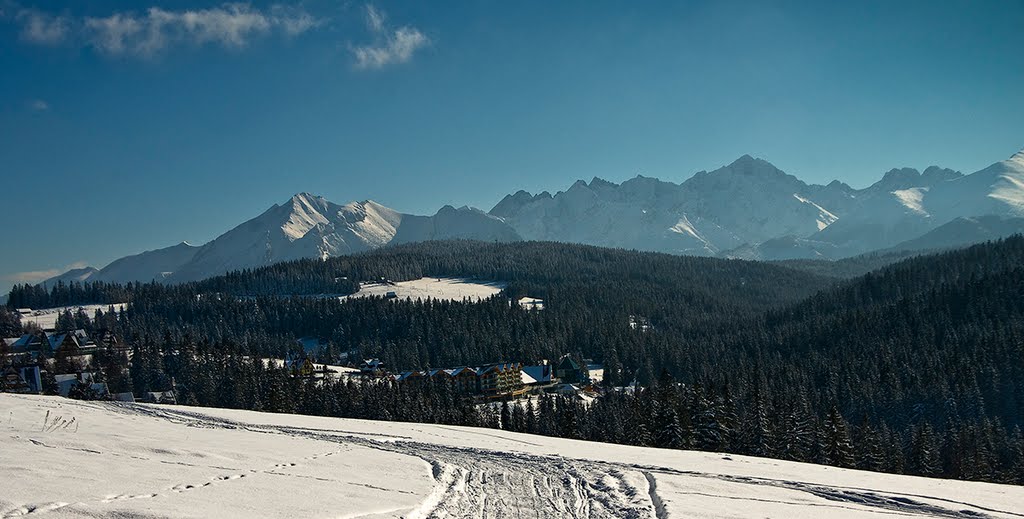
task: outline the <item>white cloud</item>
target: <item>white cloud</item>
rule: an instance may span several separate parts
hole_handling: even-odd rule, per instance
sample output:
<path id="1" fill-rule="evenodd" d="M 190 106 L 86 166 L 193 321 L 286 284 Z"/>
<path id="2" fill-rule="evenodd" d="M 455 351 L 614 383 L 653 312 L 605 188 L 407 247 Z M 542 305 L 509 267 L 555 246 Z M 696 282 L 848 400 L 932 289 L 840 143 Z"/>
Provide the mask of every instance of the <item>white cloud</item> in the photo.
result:
<path id="1" fill-rule="evenodd" d="M 374 42 L 369 45 L 355 46 L 351 48 L 356 60 L 356 68 L 375 69 L 384 67 L 389 65 L 405 63 L 411 60 L 416 51 L 431 44 L 429 38 L 416 28 L 409 26 L 404 26 L 394 29 L 388 26 L 386 15 L 371 5 L 366 5 L 367 14 L 366 25 L 374 37 Z"/>
<path id="2" fill-rule="evenodd" d="M 131 47 L 129 40 L 133 40 L 142 30 L 142 24 L 136 19 L 130 15 L 124 15 L 119 13 L 105 18 L 86 18 L 85 23 L 86 30 L 92 34 L 90 40 L 95 47 L 109 54 L 121 54 Z"/>
<path id="3" fill-rule="evenodd" d="M 68 35 L 70 30 L 70 20 L 63 16 L 57 16 L 34 9 L 21 9 L 16 16 L 17 21 L 22 25 L 20 36 L 23 40 L 36 44 L 53 46 L 62 43 Z"/>
<path id="4" fill-rule="evenodd" d="M 152 6 L 144 12 L 116 12 L 107 16 L 78 19 L 53 15 L 33 9 L 20 11 L 17 20 L 22 26 L 23 39 L 30 43 L 55 45 L 70 40 L 89 46 L 104 54 L 114 56 L 151 57 L 177 45 L 203 46 L 214 45 L 232 49 L 242 49 L 255 39 L 277 33 L 287 37 L 297 36 L 322 25 L 324 21 L 298 7 L 275 4 L 264 10 L 246 3 L 227 3 L 217 7 L 187 10 L 169 10 Z"/>
<path id="5" fill-rule="evenodd" d="M 39 111 L 46 111 L 50 109 L 49 104 L 45 101 L 41 99 L 36 99 L 31 101 L 29 105 L 32 110 Z"/>

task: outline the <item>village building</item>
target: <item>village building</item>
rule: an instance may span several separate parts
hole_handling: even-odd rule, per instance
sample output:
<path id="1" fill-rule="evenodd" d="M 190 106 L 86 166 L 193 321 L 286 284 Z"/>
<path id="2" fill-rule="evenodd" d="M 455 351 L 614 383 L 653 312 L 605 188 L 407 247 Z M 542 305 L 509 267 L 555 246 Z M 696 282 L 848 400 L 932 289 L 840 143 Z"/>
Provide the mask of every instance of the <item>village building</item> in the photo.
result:
<path id="1" fill-rule="evenodd" d="M 0 374 L 0 391 L 18 393 L 24 393 L 37 394 L 42 392 L 41 372 L 38 366 L 34 365 L 33 366 L 11 367 L 4 368 Z"/>
<path id="2" fill-rule="evenodd" d="M 514 301 L 522 308 L 526 310 L 544 310 L 544 300 L 536 298 L 528 297 L 520 297 Z"/>
<path id="3" fill-rule="evenodd" d="M 364 359 L 359 369 L 361 374 L 373 376 L 381 376 L 385 374 L 384 369 L 384 363 L 379 359 L 374 358 L 370 359 Z"/>
<path id="4" fill-rule="evenodd" d="M 494 398 L 506 396 L 515 396 L 524 392 L 521 373 L 522 369 L 521 364 L 511 363 L 498 363 L 482 367 L 477 370 L 480 392 L 486 397 Z"/>
<path id="5" fill-rule="evenodd" d="M 455 391 L 462 394 L 468 394 L 475 393 L 479 391 L 476 369 L 468 367 L 459 367 L 448 370 L 451 382 Z"/>
<path id="6" fill-rule="evenodd" d="M 430 379 L 426 372 L 420 371 L 406 371 L 401 373 L 397 377 L 395 381 L 413 388 L 419 388 L 424 386 Z"/>
<path id="7" fill-rule="evenodd" d="M 78 339 L 77 335 L 72 332 L 67 332 L 50 335 L 48 338 L 48 342 L 51 353 L 55 353 L 59 350 L 63 349 L 67 352 L 72 353 L 77 353 L 82 349 Z"/>
<path id="8" fill-rule="evenodd" d="M 290 375 L 294 377 L 309 378 L 315 376 L 316 368 L 312 361 L 307 357 L 301 358 L 289 358 L 284 361 L 284 365 Z"/>
<path id="9" fill-rule="evenodd" d="M 553 383 L 553 370 L 551 365 L 544 361 L 542 364 L 530 366 L 523 366 L 522 371 L 524 384 L 535 386 L 544 386 Z M 526 380 L 528 376 L 529 381 Z"/>
<path id="10" fill-rule="evenodd" d="M 11 345 L 11 351 L 15 353 L 34 352 L 41 351 L 44 343 L 48 344 L 47 338 L 45 334 L 24 334 Z"/>
<path id="11" fill-rule="evenodd" d="M 559 361 L 555 369 L 555 376 L 561 383 L 578 384 L 586 382 L 589 377 L 588 372 L 578 363 L 572 359 L 569 355 L 565 355 Z"/>

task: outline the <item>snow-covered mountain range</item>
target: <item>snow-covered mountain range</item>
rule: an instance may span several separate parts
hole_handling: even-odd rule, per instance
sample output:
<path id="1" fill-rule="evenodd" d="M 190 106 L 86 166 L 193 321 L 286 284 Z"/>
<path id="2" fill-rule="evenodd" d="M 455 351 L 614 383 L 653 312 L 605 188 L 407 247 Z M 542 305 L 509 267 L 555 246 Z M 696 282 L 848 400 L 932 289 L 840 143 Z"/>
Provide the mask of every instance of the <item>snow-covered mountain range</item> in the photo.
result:
<path id="1" fill-rule="evenodd" d="M 258 216 L 241 224 L 202 246 L 195 246 L 185 243 L 118 259 L 101 270 L 88 268 L 59 276 L 63 281 L 84 280 L 112 282 L 149 281 L 183 282 L 201 279 L 234 270 L 262 266 L 278 262 L 304 258 L 324 258 L 374 249 L 388 244 L 459 238 L 468 239 L 513 241 L 521 239 L 509 226 L 498 218 L 477 209 L 446 206 L 430 217 L 403 214 L 370 200 L 339 205 L 309 193 L 299 193 L 283 204 L 276 204 Z M 43 282 L 51 285 L 57 278 Z"/>
<path id="2" fill-rule="evenodd" d="M 808 184 L 765 161 L 746 155 L 712 172 L 701 171 L 680 184 L 639 176 L 618 185 L 598 178 L 577 181 L 565 192 L 533 194 L 523 191 L 508 195 L 487 213 L 475 208 L 445 206 L 432 216 L 407 215 L 370 200 L 340 205 L 304 192 L 198 247 L 186 243 L 122 258 L 99 270 L 87 268 L 64 274 L 59 279 L 119 282 L 155 280 L 177 282 L 196 280 L 234 270 L 302 258 L 324 258 L 373 249 L 390 244 L 457 238 L 491 241 L 548 240 L 673 253 L 754 259 L 841 258 L 878 250 L 920 250 L 958 246 L 1024 231 L 1024 155 L 1024 151 L 969 175 L 933 166 L 921 172 L 912 168 L 893 169 L 868 188 L 856 189 L 836 180 L 826 185 Z"/>

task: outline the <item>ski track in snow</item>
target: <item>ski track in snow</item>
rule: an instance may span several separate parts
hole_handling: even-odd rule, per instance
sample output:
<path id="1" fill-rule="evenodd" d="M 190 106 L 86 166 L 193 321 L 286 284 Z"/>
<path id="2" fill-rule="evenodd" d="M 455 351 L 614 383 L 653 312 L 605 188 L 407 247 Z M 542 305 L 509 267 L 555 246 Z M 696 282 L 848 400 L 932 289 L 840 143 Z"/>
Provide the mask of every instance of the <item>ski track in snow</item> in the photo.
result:
<path id="1" fill-rule="evenodd" d="M 666 519 L 674 515 L 658 493 L 658 476 L 712 479 L 754 486 L 745 496 L 712 494 L 695 490 L 675 493 L 688 495 L 819 508 L 827 515 L 829 509 L 871 511 L 886 515 L 972 519 L 991 517 L 987 512 L 1022 518 L 1024 514 L 986 508 L 968 503 L 935 497 L 893 493 L 883 494 L 867 489 L 823 486 L 801 482 L 676 470 L 664 467 L 636 465 L 419 443 L 405 437 L 382 435 L 372 438 L 363 433 L 236 422 L 178 408 L 162 408 L 129 404 L 94 404 L 122 413 L 148 416 L 191 427 L 237 429 L 268 434 L 277 434 L 337 443 L 339 450 L 307 457 L 311 459 L 342 453 L 349 444 L 420 458 L 433 477 L 433 489 L 418 506 L 402 515 L 406 518 L 530 518 L 553 517 L 580 518 L 635 518 Z M 273 466 L 247 470 L 237 469 L 208 481 L 183 483 L 149 493 L 105 496 L 99 502 L 156 498 L 166 493 L 190 492 L 256 475 L 306 477 L 285 472 L 297 462 L 283 462 Z M 758 487 L 774 487 L 806 493 L 818 501 L 772 499 L 759 497 Z M 67 507 L 68 503 L 54 502 L 49 504 L 17 507 L 2 514 L 3 519 L 39 514 Z M 936 501 L 952 507 L 939 506 Z"/>

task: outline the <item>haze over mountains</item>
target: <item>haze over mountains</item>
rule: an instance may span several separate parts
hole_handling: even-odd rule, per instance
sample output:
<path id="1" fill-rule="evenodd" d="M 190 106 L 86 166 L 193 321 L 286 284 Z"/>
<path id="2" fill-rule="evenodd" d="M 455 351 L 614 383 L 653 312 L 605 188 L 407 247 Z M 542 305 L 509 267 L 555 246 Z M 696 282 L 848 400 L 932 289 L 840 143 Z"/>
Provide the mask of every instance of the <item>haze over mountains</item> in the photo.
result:
<path id="1" fill-rule="evenodd" d="M 370 200 L 342 205 L 302 192 L 199 247 L 186 243 L 122 258 L 101 269 L 78 269 L 44 282 L 83 280 L 115 282 L 146 281 L 186 282 L 241 269 L 301 258 L 322 258 L 364 251 L 390 244 L 442 239 L 471 239 L 489 241 L 547 240 L 683 254 L 769 260 L 805 258 L 836 259 L 879 250 L 922 250 L 953 247 L 1024 231 L 1024 155 L 1024 151 L 969 175 L 933 166 L 921 171 L 909 168 L 893 169 L 868 188 L 856 189 L 836 180 L 827 185 L 808 184 L 764 161 L 746 155 L 712 172 L 701 171 L 680 184 L 639 176 L 618 185 L 598 178 L 577 182 L 564 192 L 532 194 L 521 190 L 504 198 L 487 213 L 475 208 L 446 206 L 430 217 L 404 214 Z"/>

